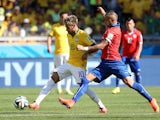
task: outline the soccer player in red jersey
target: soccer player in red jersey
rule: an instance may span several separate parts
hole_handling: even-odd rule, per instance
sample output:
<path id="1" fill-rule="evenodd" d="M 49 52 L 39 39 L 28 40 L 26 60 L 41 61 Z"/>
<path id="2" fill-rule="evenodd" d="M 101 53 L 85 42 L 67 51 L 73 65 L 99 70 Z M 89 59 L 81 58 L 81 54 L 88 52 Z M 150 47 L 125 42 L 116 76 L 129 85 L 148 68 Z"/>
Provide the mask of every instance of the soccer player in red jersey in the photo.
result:
<path id="1" fill-rule="evenodd" d="M 119 78 L 123 80 L 123 82 L 131 88 L 135 90 L 145 98 L 146 98 L 155 112 L 159 112 L 159 107 L 155 98 L 152 97 L 145 89 L 142 85 L 132 80 L 131 76 L 127 69 L 125 65 L 121 60 L 121 57 L 119 51 L 119 47 L 121 39 L 121 34 L 120 25 L 118 22 L 118 16 L 114 11 L 110 11 L 106 13 L 104 12 L 103 8 L 99 7 L 98 9 L 103 12 L 100 13 L 105 13 L 104 16 L 104 21 L 107 27 L 107 28 L 104 34 L 103 35 L 102 40 L 100 43 L 93 46 L 85 46 L 79 45 L 77 46 L 78 50 L 86 50 L 84 51 L 92 50 L 96 50 L 100 49 L 102 50 L 101 61 L 99 65 L 90 72 L 84 77 L 82 78 L 82 82 L 80 87 L 72 99 L 67 99 L 59 98 L 59 100 L 61 103 L 69 108 L 72 108 L 75 104 L 86 91 L 90 82 L 94 81 L 100 83 L 111 75 L 113 74 Z"/>
<path id="2" fill-rule="evenodd" d="M 140 61 L 139 63 L 140 56 L 142 49 L 143 39 L 142 34 L 139 30 L 135 28 L 135 23 L 133 19 L 129 17 L 126 21 L 126 30 L 122 30 L 122 60 L 127 66 L 127 63 L 130 67 L 132 72 L 134 73 L 136 82 L 140 83 L 141 82 L 141 78 L 140 71 L 141 71 L 140 66 Z M 119 82 L 120 80 L 118 77 L 116 80 L 116 89 L 115 87 L 112 91 L 113 94 L 116 94 L 120 92 Z"/>

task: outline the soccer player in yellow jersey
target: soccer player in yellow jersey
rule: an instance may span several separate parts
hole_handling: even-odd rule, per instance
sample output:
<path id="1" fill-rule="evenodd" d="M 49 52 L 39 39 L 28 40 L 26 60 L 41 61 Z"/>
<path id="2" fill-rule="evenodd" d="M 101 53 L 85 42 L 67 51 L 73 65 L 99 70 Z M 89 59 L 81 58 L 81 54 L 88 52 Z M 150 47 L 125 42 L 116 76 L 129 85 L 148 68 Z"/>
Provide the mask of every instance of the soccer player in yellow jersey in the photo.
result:
<path id="1" fill-rule="evenodd" d="M 69 15 L 64 21 L 65 24 L 68 32 L 68 38 L 70 49 L 70 55 L 69 59 L 67 63 L 55 68 L 52 74 L 51 78 L 43 88 L 40 94 L 36 100 L 33 103 L 29 104 L 29 107 L 34 109 L 38 109 L 39 108 L 39 104 L 50 91 L 53 87 L 58 82 L 67 77 L 72 75 L 74 76 L 77 83 L 77 84 L 81 84 L 81 78 L 83 78 L 85 76 L 86 72 L 87 54 L 85 54 L 85 51 L 81 51 L 77 50 L 77 45 L 80 44 L 84 45 L 85 46 L 91 46 L 96 44 L 94 42 L 87 33 L 82 30 L 78 28 L 78 20 L 76 16 L 74 15 Z M 89 88 L 88 88 L 86 92 L 87 95 L 98 105 L 100 114 L 101 113 L 106 113 L 106 109 L 102 102 L 94 92 Z M 89 51 L 88 52 L 89 54 Z"/>
<path id="2" fill-rule="evenodd" d="M 53 35 L 55 38 L 55 42 L 54 59 L 54 64 L 55 68 L 61 65 L 66 63 L 69 57 L 69 47 L 67 35 L 67 31 L 63 21 L 64 21 L 64 20 L 68 15 L 68 13 L 66 12 L 61 12 L 60 15 L 60 22 L 53 25 L 51 32 L 50 32 L 47 41 L 48 39 L 48 52 L 52 52 L 51 46 L 52 40 Z M 66 78 L 65 80 L 66 84 L 66 92 L 71 95 L 73 95 L 73 94 L 70 89 L 71 83 L 71 76 L 70 78 Z M 58 93 L 61 94 L 62 92 L 62 88 L 61 81 L 57 83 L 57 85 Z"/>

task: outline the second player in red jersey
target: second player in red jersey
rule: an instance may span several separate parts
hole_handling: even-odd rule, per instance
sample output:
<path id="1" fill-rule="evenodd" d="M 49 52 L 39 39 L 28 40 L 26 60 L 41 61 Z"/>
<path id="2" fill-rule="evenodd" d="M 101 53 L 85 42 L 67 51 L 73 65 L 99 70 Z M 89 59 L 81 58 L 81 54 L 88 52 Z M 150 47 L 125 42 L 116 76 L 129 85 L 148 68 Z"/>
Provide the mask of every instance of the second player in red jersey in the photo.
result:
<path id="1" fill-rule="evenodd" d="M 130 66 L 132 72 L 134 73 L 135 77 L 135 81 L 139 83 L 141 82 L 141 78 L 140 71 L 141 71 L 140 66 L 140 61 L 139 63 L 140 56 L 142 49 L 143 39 L 142 34 L 139 30 L 135 28 L 135 23 L 133 19 L 132 18 L 128 18 L 126 21 L 126 30 L 122 30 L 122 60 L 125 64 Z M 119 82 L 120 80 L 118 77 L 116 80 L 116 89 L 115 87 L 112 91 L 113 94 L 116 94 L 120 92 Z"/>

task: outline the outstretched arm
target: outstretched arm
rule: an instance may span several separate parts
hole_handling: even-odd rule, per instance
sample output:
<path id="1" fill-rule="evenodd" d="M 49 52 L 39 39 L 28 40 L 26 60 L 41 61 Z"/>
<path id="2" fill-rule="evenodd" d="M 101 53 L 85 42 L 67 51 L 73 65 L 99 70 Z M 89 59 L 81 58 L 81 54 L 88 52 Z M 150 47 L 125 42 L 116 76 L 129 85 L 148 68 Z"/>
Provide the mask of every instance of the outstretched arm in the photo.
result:
<path id="1" fill-rule="evenodd" d="M 94 50 L 103 49 L 108 43 L 109 45 L 109 42 L 105 40 L 101 41 L 100 43 L 93 46 L 85 46 L 85 47 L 81 45 L 77 45 L 77 49 L 80 50 L 89 51 L 90 50 Z"/>
<path id="2" fill-rule="evenodd" d="M 98 7 L 97 9 L 104 17 L 106 14 L 105 10 L 101 7 Z"/>

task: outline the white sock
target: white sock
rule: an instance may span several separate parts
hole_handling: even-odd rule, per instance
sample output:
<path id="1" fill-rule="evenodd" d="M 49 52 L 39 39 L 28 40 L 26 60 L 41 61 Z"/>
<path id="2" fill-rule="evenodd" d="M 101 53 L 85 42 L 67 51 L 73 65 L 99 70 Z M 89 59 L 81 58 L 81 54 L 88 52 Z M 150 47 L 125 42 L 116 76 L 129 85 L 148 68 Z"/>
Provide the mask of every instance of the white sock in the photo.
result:
<path id="1" fill-rule="evenodd" d="M 38 105 L 41 103 L 44 98 L 48 95 L 55 84 L 55 83 L 51 78 L 46 84 L 46 86 L 45 84 L 41 91 L 39 95 L 35 101 Z"/>
<path id="2" fill-rule="evenodd" d="M 71 83 L 71 77 L 67 77 L 65 80 L 66 84 L 66 91 L 70 91 Z"/>
<path id="3" fill-rule="evenodd" d="M 61 82 L 60 80 L 57 84 L 57 87 L 58 91 L 62 91 L 62 87 Z"/>
<path id="4" fill-rule="evenodd" d="M 98 96 L 94 93 L 96 92 L 94 92 L 90 89 L 88 88 L 86 92 L 87 95 L 96 103 L 97 103 L 97 105 L 101 108 L 105 108 L 105 107 L 101 100 L 100 101 L 100 97 L 99 99 Z"/>

